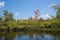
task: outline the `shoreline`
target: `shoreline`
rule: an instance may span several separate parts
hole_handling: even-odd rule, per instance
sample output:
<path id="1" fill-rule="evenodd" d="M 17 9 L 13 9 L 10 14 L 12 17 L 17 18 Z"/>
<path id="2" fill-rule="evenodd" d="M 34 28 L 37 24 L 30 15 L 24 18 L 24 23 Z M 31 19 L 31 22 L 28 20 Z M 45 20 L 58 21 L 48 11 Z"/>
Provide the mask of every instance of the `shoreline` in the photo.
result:
<path id="1" fill-rule="evenodd" d="M 25 31 L 23 32 L 28 31 L 34 31 L 32 32 L 39 31 L 60 31 L 60 28 L 55 28 L 57 29 L 53 28 L 42 28 L 36 29 L 38 28 L 33 29 L 21 28 L 11 28 L 13 29 L 8 28 L 4 29 L 0 28 L 0 32 L 5 32 L 3 31 L 11 32 L 9 31 L 18 32 Z"/>

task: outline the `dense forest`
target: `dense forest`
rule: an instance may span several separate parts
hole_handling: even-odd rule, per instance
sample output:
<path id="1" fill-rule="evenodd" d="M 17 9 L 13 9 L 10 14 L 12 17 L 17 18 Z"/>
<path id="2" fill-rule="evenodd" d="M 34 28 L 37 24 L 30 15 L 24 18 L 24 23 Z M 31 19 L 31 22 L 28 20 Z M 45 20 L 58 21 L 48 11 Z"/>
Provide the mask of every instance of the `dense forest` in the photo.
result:
<path id="1" fill-rule="evenodd" d="M 32 30 L 48 30 L 46 29 L 51 30 L 59 30 L 60 28 L 60 6 L 52 6 L 53 9 L 56 10 L 56 17 L 52 16 L 50 16 L 54 19 L 49 19 L 45 20 L 41 18 L 36 20 L 32 19 L 31 17 L 27 19 L 22 19 L 24 20 L 21 19 L 17 20 L 13 18 L 13 13 L 9 12 L 8 10 L 4 10 L 3 13 L 5 15 L 1 16 L 0 17 L 0 31 L 12 31 L 12 30 L 16 31 L 20 30 L 19 31 Z"/>

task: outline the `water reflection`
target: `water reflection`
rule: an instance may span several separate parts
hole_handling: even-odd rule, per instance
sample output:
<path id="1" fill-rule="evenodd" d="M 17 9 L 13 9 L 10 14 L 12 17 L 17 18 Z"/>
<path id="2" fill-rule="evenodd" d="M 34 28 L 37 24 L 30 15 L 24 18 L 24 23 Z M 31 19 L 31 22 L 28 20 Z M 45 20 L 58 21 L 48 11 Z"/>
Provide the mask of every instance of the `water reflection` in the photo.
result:
<path id="1" fill-rule="evenodd" d="M 37 33 L 27 32 L 29 33 L 25 32 L 9 32 L 11 33 L 7 32 L 0 32 L 0 40 L 60 40 L 60 33 L 59 32 L 57 33 L 51 32 L 53 33 L 46 32 L 48 33 L 42 32 Z"/>

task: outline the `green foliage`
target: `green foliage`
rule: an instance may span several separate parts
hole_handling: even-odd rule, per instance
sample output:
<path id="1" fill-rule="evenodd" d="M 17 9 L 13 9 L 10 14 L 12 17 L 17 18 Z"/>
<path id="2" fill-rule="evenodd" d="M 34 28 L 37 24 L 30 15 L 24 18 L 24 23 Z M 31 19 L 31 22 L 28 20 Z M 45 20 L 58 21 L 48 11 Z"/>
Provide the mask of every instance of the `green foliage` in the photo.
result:
<path id="1" fill-rule="evenodd" d="M 8 28 L 12 28 L 10 29 L 17 28 L 21 28 L 19 29 L 23 28 L 27 28 L 29 30 L 34 30 L 42 28 L 52 28 L 50 29 L 56 28 L 60 28 L 60 18 L 56 18 L 49 20 L 50 19 L 47 20 L 43 20 L 42 18 L 40 19 L 35 20 L 31 18 L 33 17 L 28 18 L 30 19 L 25 19 L 15 20 L 13 17 L 13 13 L 11 13 L 6 10 L 4 10 L 4 16 L 2 17 L 0 17 L 0 28 L 4 28 L 2 29 Z M 60 13 L 59 10 L 60 12 L 60 8 L 57 12 L 57 14 Z M 60 15 L 59 14 L 59 16 L 60 16 Z M 4 18 L 3 19 L 3 17 L 4 17 Z"/>
<path id="2" fill-rule="evenodd" d="M 12 28 L 16 27 L 16 22 L 14 21 L 8 21 L 7 24 L 8 27 Z"/>
<path id="3" fill-rule="evenodd" d="M 60 18 L 60 5 L 54 5 L 56 6 L 52 6 L 56 11 L 56 17 L 59 18 Z"/>

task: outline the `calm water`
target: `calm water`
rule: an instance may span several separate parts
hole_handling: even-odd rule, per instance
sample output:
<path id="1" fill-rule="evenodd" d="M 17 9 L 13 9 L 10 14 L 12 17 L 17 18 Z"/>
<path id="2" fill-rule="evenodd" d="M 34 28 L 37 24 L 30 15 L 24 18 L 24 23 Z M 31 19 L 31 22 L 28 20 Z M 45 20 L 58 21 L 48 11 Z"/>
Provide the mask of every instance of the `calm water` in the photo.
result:
<path id="1" fill-rule="evenodd" d="M 60 33 L 58 32 L 0 32 L 0 40 L 60 40 Z"/>

